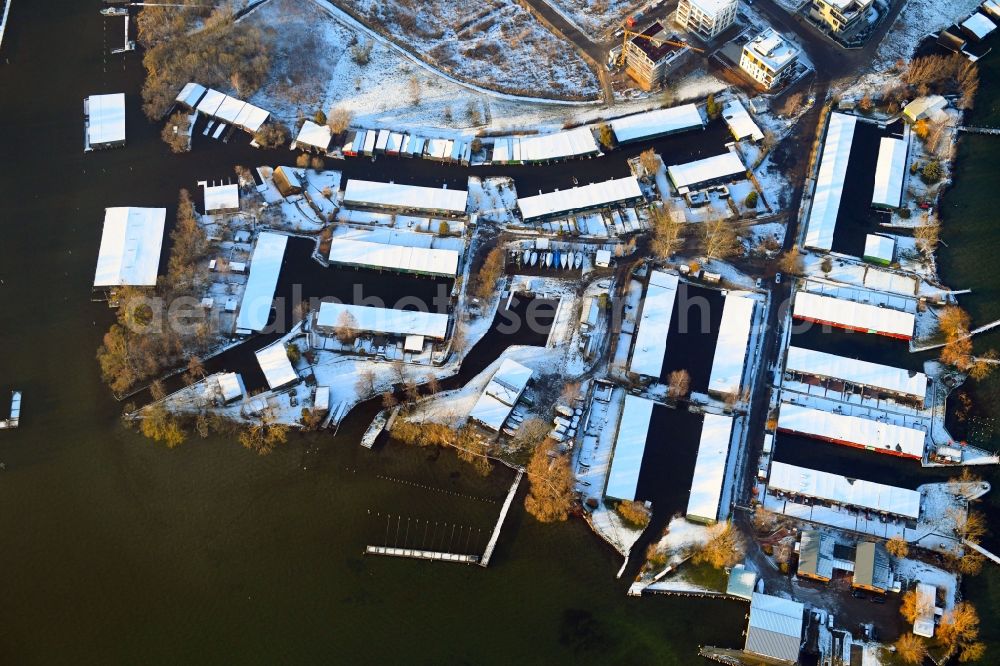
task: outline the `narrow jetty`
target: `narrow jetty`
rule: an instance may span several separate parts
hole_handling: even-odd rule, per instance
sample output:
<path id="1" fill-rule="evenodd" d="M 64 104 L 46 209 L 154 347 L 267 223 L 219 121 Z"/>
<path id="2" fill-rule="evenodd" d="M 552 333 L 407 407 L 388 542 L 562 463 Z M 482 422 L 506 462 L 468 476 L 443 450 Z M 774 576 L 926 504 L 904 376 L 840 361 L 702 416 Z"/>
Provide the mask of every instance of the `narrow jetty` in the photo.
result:
<path id="1" fill-rule="evenodd" d="M 991 560 L 1000 566 L 1000 557 L 984 548 L 978 544 L 967 540 L 962 540 L 965 545 Z"/>
<path id="2" fill-rule="evenodd" d="M 449 562 L 454 562 L 468 564 L 476 564 L 479 560 L 479 556 L 453 553 L 438 551 L 431 551 L 407 548 L 403 548 L 368 545 L 366 548 L 366 554 L 378 555 Z"/>
<path id="3" fill-rule="evenodd" d="M 499 517 L 489 541 L 482 557 L 478 562 L 480 566 L 487 567 L 497 544 L 502 526 L 515 496 L 524 473 L 523 469 L 519 469 L 507 495 L 501 510 Z"/>

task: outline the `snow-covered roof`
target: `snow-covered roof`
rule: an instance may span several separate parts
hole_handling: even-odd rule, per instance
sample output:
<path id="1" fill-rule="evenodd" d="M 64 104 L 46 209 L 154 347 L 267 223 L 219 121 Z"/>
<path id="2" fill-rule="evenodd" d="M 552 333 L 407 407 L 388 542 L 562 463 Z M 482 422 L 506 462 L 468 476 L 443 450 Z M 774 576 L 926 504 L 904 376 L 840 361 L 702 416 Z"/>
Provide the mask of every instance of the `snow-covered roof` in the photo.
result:
<path id="1" fill-rule="evenodd" d="M 345 190 L 344 205 L 374 206 L 445 212 L 456 214 L 464 214 L 467 208 L 468 192 L 464 190 L 428 187 L 353 179 L 348 180 Z"/>
<path id="2" fill-rule="evenodd" d="M 315 388 L 313 402 L 313 409 L 319 411 L 328 411 L 330 404 L 330 386 L 316 386 Z"/>
<path id="3" fill-rule="evenodd" d="M 614 448 L 604 496 L 617 499 L 631 501 L 636 497 L 637 486 L 654 404 L 651 400 L 628 394 L 625 399 Z"/>
<path id="4" fill-rule="evenodd" d="M 235 98 L 227 95 L 222 102 L 215 115 L 220 119 L 233 124 L 242 111 L 245 105 L 244 101 Z"/>
<path id="5" fill-rule="evenodd" d="M 880 142 L 880 146 L 877 163 L 872 203 L 875 206 L 884 206 L 897 209 L 900 205 L 906 164 L 907 144 L 905 140 L 889 137 L 883 137 Z"/>
<path id="6" fill-rule="evenodd" d="M 217 380 L 221 396 L 224 402 L 229 402 L 243 396 L 243 388 L 240 376 L 236 373 L 230 372 L 225 373 L 221 373 L 217 375 Z"/>
<path id="7" fill-rule="evenodd" d="M 287 242 L 287 236 L 269 232 L 262 232 L 258 238 L 251 259 L 250 271 L 235 325 L 238 330 L 260 331 L 267 325 Z"/>
<path id="8" fill-rule="evenodd" d="M 679 280 L 677 276 L 659 271 L 652 271 L 645 297 L 642 302 L 641 317 L 636 323 L 637 329 L 632 356 L 629 365 L 629 371 L 638 375 L 656 378 L 660 376 L 666 351 L 667 333 L 670 327 Z"/>
<path id="9" fill-rule="evenodd" d="M 769 27 L 754 39 L 744 45 L 744 49 L 749 52 L 769 69 L 775 72 L 779 71 L 795 60 L 798 54 L 798 49 L 773 29 Z"/>
<path id="10" fill-rule="evenodd" d="M 689 3 L 711 17 L 715 17 L 724 10 L 735 4 L 737 0 L 688 0 Z"/>
<path id="11" fill-rule="evenodd" d="M 945 108 L 949 102 L 941 95 L 931 95 L 918 98 L 909 103 L 903 110 L 904 115 L 914 122 L 929 116 L 935 112 Z"/>
<path id="12" fill-rule="evenodd" d="M 499 431 L 526 387 L 532 376 L 532 370 L 521 364 L 511 359 L 504 359 L 483 391 L 470 413 L 471 418 L 494 430 Z"/>
<path id="13" fill-rule="evenodd" d="M 920 513 L 920 493 L 916 491 L 900 488 L 796 466 L 776 461 L 771 463 L 771 470 L 768 485 L 771 490 L 776 490 L 814 498 L 835 503 L 916 519 Z"/>
<path id="14" fill-rule="evenodd" d="M 284 342 L 280 340 L 256 352 L 256 358 L 270 388 L 275 390 L 297 381 L 299 378 L 290 361 Z"/>
<path id="15" fill-rule="evenodd" d="M 599 153 L 599 147 L 589 127 L 580 127 L 573 129 L 547 134 L 512 137 L 520 143 L 520 161 L 529 162 L 541 162 L 595 154 Z M 509 161 L 509 157 L 501 160 L 494 157 L 494 161 Z M 503 139 L 498 139 L 497 143 L 504 143 Z M 499 157 L 504 157 L 502 151 Z"/>
<path id="16" fill-rule="evenodd" d="M 833 112 L 830 117 L 819 170 L 815 186 L 812 204 L 810 209 L 804 246 L 828 251 L 832 248 L 833 240 L 857 118 L 854 116 Z"/>
<path id="17" fill-rule="evenodd" d="M 625 143 L 685 130 L 704 127 L 704 120 L 695 104 L 685 104 L 680 106 L 640 113 L 612 120 L 608 123 L 613 130 L 618 143 Z"/>
<path id="18" fill-rule="evenodd" d="M 686 515 L 689 519 L 714 523 L 717 519 L 730 446 L 733 417 L 706 413 L 704 417 Z"/>
<path id="19" fill-rule="evenodd" d="M 640 199 L 643 195 L 637 179 L 633 176 L 620 178 L 527 197 L 518 197 L 517 204 L 523 219 L 528 220 L 556 214 L 587 210 L 625 201 Z"/>
<path id="20" fill-rule="evenodd" d="M 887 265 L 891 263 L 894 257 L 895 245 L 895 239 L 889 236 L 878 234 L 866 234 L 866 239 L 863 257 Z"/>
<path id="21" fill-rule="evenodd" d="M 724 106 L 722 114 L 734 137 L 739 140 L 749 137 L 754 141 L 761 141 L 765 136 L 748 112 L 739 99 L 733 99 Z"/>
<path id="22" fill-rule="evenodd" d="M 965 29 L 979 40 L 983 39 L 996 29 L 996 25 L 986 16 L 979 12 L 975 12 L 967 19 L 961 23 L 961 27 Z"/>
<path id="23" fill-rule="evenodd" d="M 730 393 L 739 391 L 747 352 L 754 309 L 754 300 L 730 291 L 726 296 L 710 376 L 708 390 L 715 393 Z"/>
<path id="24" fill-rule="evenodd" d="M 757 579 L 757 573 L 747 568 L 742 564 L 737 564 L 731 570 L 728 580 L 726 593 L 731 596 L 735 596 L 749 601 L 751 599 Z"/>
<path id="25" fill-rule="evenodd" d="M 206 88 L 200 84 L 193 82 L 187 82 L 176 98 L 176 102 L 184 104 L 194 109 L 206 91 Z"/>
<path id="26" fill-rule="evenodd" d="M 205 207 L 206 214 L 219 210 L 235 210 L 239 208 L 239 188 L 238 184 L 233 184 L 212 186 L 204 185 Z"/>
<path id="27" fill-rule="evenodd" d="M 253 133 L 257 132 L 271 114 L 267 111 L 247 102 L 235 120 L 234 124 L 245 129 L 247 131 Z"/>
<path id="28" fill-rule="evenodd" d="M 166 209 L 160 208 L 115 207 L 106 209 L 104 224 L 94 283 L 94 287 L 135 286 L 154 286 L 156 282 L 165 225 Z"/>
<path id="29" fill-rule="evenodd" d="M 668 166 L 668 174 L 675 187 L 692 187 L 710 181 L 745 174 L 747 169 L 735 152 L 727 152 L 722 154 L 679 165 Z"/>
<path id="30" fill-rule="evenodd" d="M 875 451 L 910 457 L 921 458 L 924 452 L 925 431 L 851 415 L 828 412 L 792 403 L 782 403 L 778 419 L 778 430 L 807 436 Z"/>
<path id="31" fill-rule="evenodd" d="M 339 237 L 332 240 L 327 260 L 333 263 L 388 269 L 419 274 L 453 277 L 457 274 L 460 256 L 456 250 L 432 248 L 414 247 L 348 239 Z"/>
<path id="32" fill-rule="evenodd" d="M 93 95 L 88 98 L 87 108 L 88 122 L 87 129 L 89 146 L 93 146 L 125 141 L 125 97 L 124 93 Z"/>
<path id="33" fill-rule="evenodd" d="M 914 621 L 913 626 L 913 633 L 917 635 L 929 638 L 933 637 L 935 626 L 935 609 L 937 598 L 937 590 L 934 585 L 922 582 L 918 582 L 915 590 L 917 616 Z"/>
<path id="34" fill-rule="evenodd" d="M 198 104 L 196 108 L 199 112 L 211 117 L 214 117 L 220 106 L 225 101 L 226 95 L 214 89 L 209 88 L 206 92 L 204 96 Z"/>
<path id="35" fill-rule="evenodd" d="M 799 658 L 804 609 L 804 604 L 792 600 L 755 592 L 751 598 L 750 613 L 745 647 L 748 652 L 796 664 Z"/>
<path id="36" fill-rule="evenodd" d="M 864 332 L 871 332 L 883 335 L 905 339 L 913 338 L 915 319 L 913 314 L 878 306 L 855 302 L 808 292 L 796 292 L 793 317 L 803 320 L 825 323 L 842 328 Z"/>
<path id="37" fill-rule="evenodd" d="M 995 0 L 985 0 L 981 5 L 981 9 L 987 14 L 996 18 L 1000 18 L 1000 3 Z"/>
<path id="38" fill-rule="evenodd" d="M 403 310 L 380 307 L 372 307 L 329 302 L 322 302 L 316 318 L 316 326 L 332 330 L 342 323 L 341 318 L 348 314 L 354 319 L 353 327 L 362 332 L 399 336 L 418 335 L 440 340 L 446 336 L 449 318 L 447 314 L 430 312 Z"/>
<path id="39" fill-rule="evenodd" d="M 840 379 L 853 384 L 871 387 L 902 395 L 910 396 L 921 400 L 925 397 L 927 388 L 927 376 L 919 372 L 911 372 L 907 370 L 793 346 L 787 350 L 786 370 L 798 373 L 824 378 Z"/>
<path id="40" fill-rule="evenodd" d="M 320 125 L 306 119 L 296 139 L 296 144 L 305 144 L 326 151 L 332 139 L 331 129 L 326 125 Z"/>

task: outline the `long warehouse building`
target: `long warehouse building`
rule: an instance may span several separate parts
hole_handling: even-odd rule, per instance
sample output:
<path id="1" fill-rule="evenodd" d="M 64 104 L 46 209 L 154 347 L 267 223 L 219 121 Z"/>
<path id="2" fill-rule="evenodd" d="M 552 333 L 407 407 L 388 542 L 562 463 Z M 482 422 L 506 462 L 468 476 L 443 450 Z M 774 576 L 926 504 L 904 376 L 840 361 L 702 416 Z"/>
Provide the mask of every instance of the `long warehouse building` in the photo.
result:
<path id="1" fill-rule="evenodd" d="M 237 333 L 244 334 L 261 331 L 267 325 L 282 265 L 288 237 L 284 235 L 268 232 L 264 232 L 259 235 L 251 257 L 250 271 L 237 317 L 236 324 Z"/>
<path id="2" fill-rule="evenodd" d="M 901 139 L 889 137 L 882 137 L 880 144 L 875 175 L 875 183 L 873 193 L 872 206 L 887 209 L 896 209 L 900 207 L 906 166 L 907 150 L 907 142 Z"/>
<path id="3" fill-rule="evenodd" d="M 736 152 L 726 152 L 726 153 L 679 165 L 668 166 L 668 176 L 676 189 L 691 188 L 746 176 L 747 169 Z"/>
<path id="4" fill-rule="evenodd" d="M 686 104 L 680 106 L 640 113 L 612 120 L 608 123 L 614 132 L 617 142 L 622 144 L 659 137 L 696 128 L 703 129 L 705 124 L 696 104 Z"/>
<path id="5" fill-rule="evenodd" d="M 334 238 L 331 243 L 328 257 L 329 263 L 349 266 L 390 270 L 413 274 L 454 278 L 458 273 L 460 254 L 455 250 L 407 246 L 339 238 Z"/>
<path id="6" fill-rule="evenodd" d="M 722 395 L 735 393 L 740 390 L 746 360 L 754 310 L 754 300 L 731 290 L 726 296 L 708 386 L 709 393 Z"/>
<path id="7" fill-rule="evenodd" d="M 608 497 L 621 500 L 632 501 L 636 499 L 637 487 L 654 405 L 653 401 L 629 394 L 625 396 L 624 407 L 621 415 L 604 495 Z"/>
<path id="8" fill-rule="evenodd" d="M 733 417 L 705 413 L 686 513 L 686 517 L 691 521 L 711 524 L 717 521 L 725 478 L 726 465 L 730 450 Z"/>
<path id="9" fill-rule="evenodd" d="M 637 328 L 632 355 L 629 364 L 629 371 L 642 377 L 658 379 L 661 372 L 666 352 L 667 338 L 670 327 L 679 281 L 678 276 L 658 271 L 652 271 L 646 293 L 641 306 L 641 315 L 636 324 Z"/>
<path id="10" fill-rule="evenodd" d="M 796 293 L 792 316 L 798 320 L 830 325 L 838 328 L 876 334 L 900 339 L 909 340 L 913 337 L 915 318 L 913 314 L 874 305 L 860 303 L 813 293 L 800 291 Z"/>
<path id="11" fill-rule="evenodd" d="M 326 334 L 334 334 L 343 321 L 353 319 L 352 328 L 361 332 L 402 337 L 414 335 L 442 341 L 447 333 L 449 318 L 447 314 L 439 313 L 364 306 L 331 302 L 322 302 L 315 320 L 317 329 Z"/>
<path id="12" fill-rule="evenodd" d="M 499 137 L 495 140 L 491 160 L 496 163 L 541 163 L 573 158 L 597 155 L 600 149 L 591 130 L 587 127 L 581 127 L 554 133 L 525 136 Z"/>
<path id="13" fill-rule="evenodd" d="M 839 505 L 873 511 L 915 520 L 920 516 L 921 493 L 915 491 L 796 466 L 780 462 L 772 462 L 768 486 L 769 492 L 780 492 L 814 499 Z"/>
<path id="14" fill-rule="evenodd" d="M 838 380 L 857 386 L 868 387 L 908 399 L 923 401 L 926 395 L 928 379 L 924 373 L 910 371 L 903 369 L 835 355 L 823 352 L 792 346 L 787 351 L 786 372 L 826 379 Z"/>
<path id="15" fill-rule="evenodd" d="M 468 191 L 457 190 L 353 179 L 349 179 L 345 188 L 343 202 L 345 206 L 349 206 L 384 209 L 412 210 L 440 214 L 465 215 L 468 201 Z"/>
<path id="16" fill-rule="evenodd" d="M 517 202 L 522 218 L 526 221 L 570 214 L 615 205 L 637 203 L 644 198 L 637 179 L 633 176 L 620 178 L 532 196 L 518 198 Z"/>
<path id="17" fill-rule="evenodd" d="M 809 248 L 829 251 L 832 247 L 837 220 L 857 120 L 855 116 L 833 112 L 830 116 L 819 169 L 806 228 L 806 233 L 804 245 Z"/>
<path id="18" fill-rule="evenodd" d="M 792 433 L 847 446 L 908 458 L 919 459 L 923 458 L 926 435 L 924 431 L 856 416 L 829 412 L 786 402 L 781 405 L 778 421 L 778 431 Z"/>

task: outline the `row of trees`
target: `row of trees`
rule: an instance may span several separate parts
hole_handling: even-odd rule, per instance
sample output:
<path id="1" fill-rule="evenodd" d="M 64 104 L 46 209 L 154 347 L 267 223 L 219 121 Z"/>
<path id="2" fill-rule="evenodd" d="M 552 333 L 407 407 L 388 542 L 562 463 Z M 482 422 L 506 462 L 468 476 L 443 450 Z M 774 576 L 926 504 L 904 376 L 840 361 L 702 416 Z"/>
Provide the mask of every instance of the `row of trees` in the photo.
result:
<path id="1" fill-rule="evenodd" d="M 981 380 L 988 376 L 996 366 L 998 357 L 997 351 L 990 349 L 978 356 L 974 356 L 970 328 L 970 318 L 967 312 L 957 306 L 951 305 L 942 309 L 938 321 L 939 330 L 946 340 L 940 358 L 942 362 L 968 374 L 972 379 Z"/>
<path id="2" fill-rule="evenodd" d="M 254 93 L 263 83 L 269 71 L 271 44 L 258 29 L 245 24 L 235 25 L 231 6 L 224 4 L 212 10 L 164 6 L 144 6 L 138 17 L 138 39 L 145 50 L 143 62 L 147 75 L 142 90 L 143 110 L 150 119 L 160 119 L 173 104 L 176 95 L 183 85 L 190 81 L 197 81 L 207 86 L 233 88 L 238 96 L 246 97 Z M 196 0 L 182 0 L 173 4 L 200 5 Z"/>

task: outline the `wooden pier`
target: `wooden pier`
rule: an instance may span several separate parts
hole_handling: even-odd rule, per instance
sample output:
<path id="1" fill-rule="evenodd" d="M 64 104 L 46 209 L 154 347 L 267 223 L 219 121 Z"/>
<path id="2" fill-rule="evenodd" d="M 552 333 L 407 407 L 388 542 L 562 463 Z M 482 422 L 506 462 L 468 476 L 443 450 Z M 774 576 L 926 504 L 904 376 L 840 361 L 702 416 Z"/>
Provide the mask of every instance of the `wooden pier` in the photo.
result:
<path id="1" fill-rule="evenodd" d="M 368 545 L 365 552 L 371 555 L 381 555 L 397 557 L 469 564 L 474 564 L 479 562 L 479 556 L 453 553 L 438 551 L 431 551 L 407 548 L 402 548 Z"/>
<path id="2" fill-rule="evenodd" d="M 523 469 L 519 469 L 507 495 L 501 510 L 499 517 L 489 541 L 482 557 L 478 562 L 480 566 L 487 567 L 497 544 L 503 523 L 515 496 L 524 473 Z"/>
<path id="3" fill-rule="evenodd" d="M 974 550 L 1000 566 L 1000 557 L 984 548 L 978 544 L 967 540 L 963 540 L 963 544 Z"/>

